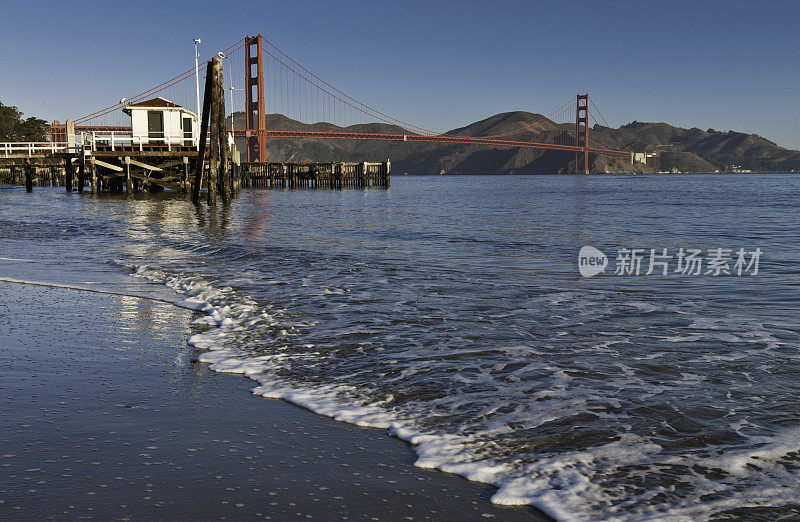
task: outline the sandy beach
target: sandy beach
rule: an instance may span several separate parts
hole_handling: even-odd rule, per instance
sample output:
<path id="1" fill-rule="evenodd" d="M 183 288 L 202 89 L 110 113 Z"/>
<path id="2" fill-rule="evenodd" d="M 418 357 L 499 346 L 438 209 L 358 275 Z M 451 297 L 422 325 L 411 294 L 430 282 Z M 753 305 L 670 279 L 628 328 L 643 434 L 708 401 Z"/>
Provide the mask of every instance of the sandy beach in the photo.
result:
<path id="1" fill-rule="evenodd" d="M 384 431 L 346 425 L 279 401 L 252 396 L 252 382 L 239 376 L 216 374 L 195 360 L 197 352 L 185 343 L 188 336 L 197 331 L 194 312 L 149 299 L 4 283 L 0 285 L 0 373 L 0 397 L 4 403 L 0 417 L 0 519 L 88 518 L 103 519 L 358 519 L 389 520 L 546 519 L 529 507 L 501 508 L 488 502 L 495 489 L 442 473 L 414 468 L 414 448 L 388 436 Z"/>

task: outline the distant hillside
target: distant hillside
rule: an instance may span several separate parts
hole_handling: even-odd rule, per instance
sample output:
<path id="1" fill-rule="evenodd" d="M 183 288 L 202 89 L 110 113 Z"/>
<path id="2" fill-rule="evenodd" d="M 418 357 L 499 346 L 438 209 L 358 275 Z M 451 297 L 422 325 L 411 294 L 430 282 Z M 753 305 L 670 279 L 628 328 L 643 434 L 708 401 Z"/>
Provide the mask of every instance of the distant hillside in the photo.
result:
<path id="1" fill-rule="evenodd" d="M 574 171 L 574 153 L 517 147 L 409 142 L 389 142 L 365 140 L 272 139 L 268 140 L 268 157 L 270 161 L 377 161 L 391 159 L 393 173 L 426 174 L 515 174 L 566 173 Z M 593 143 L 605 148 L 660 152 L 663 171 L 676 168 L 682 172 L 709 172 L 730 170 L 734 168 L 762 171 L 800 171 L 800 151 L 785 149 L 760 136 L 733 132 L 679 128 L 663 123 L 648 123 L 634 122 L 616 129 L 594 125 L 590 135 Z M 450 135 L 480 137 L 506 135 L 512 140 L 544 142 L 574 140 L 574 124 L 558 124 L 539 114 L 516 111 L 496 115 L 446 133 Z M 357 125 L 344 128 L 327 123 L 305 124 L 278 114 L 269 114 L 266 128 L 282 130 L 342 130 L 354 132 L 409 134 L 406 130 L 396 126 L 378 123 Z M 612 172 L 616 173 L 653 172 L 653 168 L 639 164 L 631 165 L 628 159 L 593 155 L 590 159 L 592 172 Z M 244 128 L 245 113 L 236 113 L 235 128 Z M 240 150 L 244 150 L 243 140 L 237 140 Z"/>
<path id="2" fill-rule="evenodd" d="M 665 123 L 649 123 L 633 122 L 615 131 L 626 144 L 636 150 L 660 151 L 662 155 L 662 168 L 675 166 L 682 171 L 692 171 L 715 169 L 723 171 L 728 170 L 735 166 L 740 168 L 761 171 L 800 171 L 800 151 L 786 149 L 758 135 L 741 133 L 732 131 L 722 132 L 709 129 L 705 131 L 697 128 L 685 129 L 671 126 Z"/>

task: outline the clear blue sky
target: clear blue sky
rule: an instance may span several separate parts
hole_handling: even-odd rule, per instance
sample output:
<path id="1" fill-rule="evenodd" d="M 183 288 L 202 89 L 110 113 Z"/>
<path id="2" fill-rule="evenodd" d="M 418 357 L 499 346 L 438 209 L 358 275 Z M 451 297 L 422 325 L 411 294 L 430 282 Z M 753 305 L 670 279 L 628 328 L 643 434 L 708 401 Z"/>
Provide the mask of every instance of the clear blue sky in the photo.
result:
<path id="1" fill-rule="evenodd" d="M 0 20 L 0 47 L 4 51 L 0 73 L 0 101 L 49 120 L 80 116 L 157 84 L 193 65 L 192 36 L 202 37 L 205 57 L 248 34 L 265 34 L 290 55 L 345 92 L 396 117 L 435 130 L 448 130 L 499 112 L 519 109 L 547 114 L 577 92 L 588 91 L 613 126 L 636 120 L 758 133 L 786 147 L 800 148 L 800 1 L 599 1 L 595 2 L 527 1 L 256 1 L 214 2 L 148 1 L 61 2 L 4 0 Z"/>

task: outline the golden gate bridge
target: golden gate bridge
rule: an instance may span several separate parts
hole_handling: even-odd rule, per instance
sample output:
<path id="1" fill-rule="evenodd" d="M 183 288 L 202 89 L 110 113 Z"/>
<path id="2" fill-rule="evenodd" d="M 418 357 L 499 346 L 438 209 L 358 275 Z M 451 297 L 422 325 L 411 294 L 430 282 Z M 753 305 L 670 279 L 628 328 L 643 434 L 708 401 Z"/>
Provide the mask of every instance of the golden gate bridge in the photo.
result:
<path id="1" fill-rule="evenodd" d="M 267 162 L 267 138 L 327 139 L 340 140 L 379 140 L 401 142 L 450 143 L 507 147 L 523 147 L 571 152 L 575 152 L 575 172 L 589 173 L 589 154 L 630 157 L 631 151 L 611 132 L 602 137 L 591 129 L 590 121 L 607 129 L 611 129 L 588 94 L 573 96 L 547 116 L 541 116 L 534 122 L 518 122 L 517 129 L 494 135 L 460 135 L 455 132 L 444 133 L 432 131 L 389 115 L 341 91 L 292 58 L 266 38 L 259 34 L 245 37 L 219 52 L 219 56 L 227 58 L 229 93 L 226 110 L 231 111 L 229 133 L 246 141 L 247 162 Z M 195 98 L 195 82 L 200 85 L 197 68 L 191 68 L 158 85 L 74 120 L 75 132 L 130 133 L 131 127 L 122 124 L 120 112 L 128 106 L 159 96 L 190 108 Z M 49 131 L 52 141 L 58 141 L 66 132 L 65 126 L 52 126 Z M 270 119 L 275 122 L 273 128 L 268 127 L 267 114 L 281 114 L 290 120 Z M 237 113 L 245 115 L 243 128 L 235 128 Z"/>

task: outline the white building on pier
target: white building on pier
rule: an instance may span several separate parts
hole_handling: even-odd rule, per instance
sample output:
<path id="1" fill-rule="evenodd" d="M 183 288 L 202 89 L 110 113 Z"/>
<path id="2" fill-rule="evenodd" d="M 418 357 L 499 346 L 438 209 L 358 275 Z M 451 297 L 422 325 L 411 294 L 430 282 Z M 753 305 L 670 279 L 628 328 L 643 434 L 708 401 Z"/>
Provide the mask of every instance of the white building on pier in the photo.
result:
<path id="1" fill-rule="evenodd" d="M 137 144 L 160 145 L 158 144 L 196 146 L 199 139 L 198 131 L 199 129 L 198 118 L 196 114 L 181 106 L 162 97 L 158 97 L 126 106 L 123 111 L 131 117 L 132 143 Z"/>

